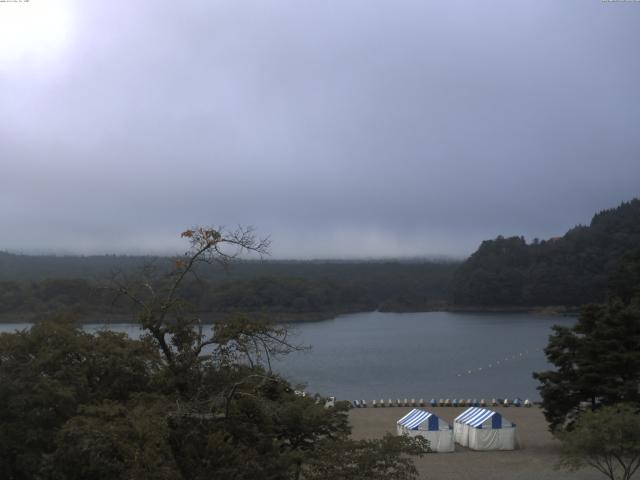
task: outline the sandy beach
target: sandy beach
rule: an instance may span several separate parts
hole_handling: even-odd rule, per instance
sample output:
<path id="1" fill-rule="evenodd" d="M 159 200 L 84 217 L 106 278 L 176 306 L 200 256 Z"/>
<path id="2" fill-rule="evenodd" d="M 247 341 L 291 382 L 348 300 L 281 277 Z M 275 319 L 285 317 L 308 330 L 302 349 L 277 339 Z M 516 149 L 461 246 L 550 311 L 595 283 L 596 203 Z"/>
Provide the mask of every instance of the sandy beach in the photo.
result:
<path id="1" fill-rule="evenodd" d="M 541 410 L 537 407 L 527 408 L 497 407 L 493 409 L 498 411 L 507 419 L 516 424 L 519 449 L 512 451 L 482 452 L 473 451 L 456 444 L 456 452 L 449 453 L 429 454 L 415 461 L 422 479 L 439 480 L 515 479 L 530 480 L 547 480 L 574 479 L 595 480 L 604 478 L 601 473 L 591 469 L 586 469 L 572 473 L 554 468 L 558 460 L 558 443 L 549 432 Z M 369 408 L 351 410 L 349 415 L 353 439 L 378 438 L 387 432 L 396 434 L 396 421 L 412 408 L 407 407 L 395 408 Z M 450 423 L 465 409 L 448 407 L 424 407 Z"/>

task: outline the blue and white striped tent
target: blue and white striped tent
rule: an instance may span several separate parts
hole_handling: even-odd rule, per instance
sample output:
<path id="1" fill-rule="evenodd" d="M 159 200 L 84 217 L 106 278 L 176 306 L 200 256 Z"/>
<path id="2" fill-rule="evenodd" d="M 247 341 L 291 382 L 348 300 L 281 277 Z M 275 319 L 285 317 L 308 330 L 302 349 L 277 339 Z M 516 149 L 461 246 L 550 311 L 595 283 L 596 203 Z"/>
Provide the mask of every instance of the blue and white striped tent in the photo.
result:
<path id="1" fill-rule="evenodd" d="M 421 436 L 430 442 L 430 449 L 435 452 L 450 452 L 454 450 L 453 431 L 449 424 L 430 412 L 419 409 L 413 409 L 397 421 L 397 429 L 398 435 Z"/>
<path id="2" fill-rule="evenodd" d="M 515 425 L 503 418 L 501 414 L 495 411 L 479 407 L 473 407 L 466 410 L 454 419 L 454 438 L 456 442 L 463 446 L 476 450 L 513 450 L 516 444 L 515 431 Z"/>
<path id="3" fill-rule="evenodd" d="M 502 422 L 502 416 L 497 412 L 487 409 L 479 407 L 473 407 L 464 411 L 462 414 L 455 418 L 455 422 L 457 422 L 474 427 L 480 427 L 486 420 L 491 419 L 492 427 L 495 428 L 501 428 Z"/>

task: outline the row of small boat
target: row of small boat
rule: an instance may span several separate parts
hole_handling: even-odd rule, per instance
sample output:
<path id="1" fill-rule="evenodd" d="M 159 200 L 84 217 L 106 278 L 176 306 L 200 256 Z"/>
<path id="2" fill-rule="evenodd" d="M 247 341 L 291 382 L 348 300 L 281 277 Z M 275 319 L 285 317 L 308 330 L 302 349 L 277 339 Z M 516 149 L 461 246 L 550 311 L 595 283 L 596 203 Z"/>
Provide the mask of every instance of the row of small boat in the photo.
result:
<path id="1" fill-rule="evenodd" d="M 524 401 L 517 397 L 512 400 L 506 399 L 497 399 L 495 398 L 490 401 L 473 399 L 440 399 L 436 401 L 436 399 L 432 399 L 428 402 L 431 407 L 484 407 L 488 406 L 519 407 L 531 407 L 533 403 L 526 399 Z M 370 405 L 374 408 L 381 407 L 414 407 L 419 406 L 423 408 L 426 404 L 423 398 L 418 400 L 405 398 L 404 400 L 396 399 L 394 403 L 393 399 L 388 399 L 386 403 L 384 399 L 377 400 L 373 400 Z M 354 400 L 351 407 L 358 408 L 366 408 L 368 405 L 366 400 Z"/>

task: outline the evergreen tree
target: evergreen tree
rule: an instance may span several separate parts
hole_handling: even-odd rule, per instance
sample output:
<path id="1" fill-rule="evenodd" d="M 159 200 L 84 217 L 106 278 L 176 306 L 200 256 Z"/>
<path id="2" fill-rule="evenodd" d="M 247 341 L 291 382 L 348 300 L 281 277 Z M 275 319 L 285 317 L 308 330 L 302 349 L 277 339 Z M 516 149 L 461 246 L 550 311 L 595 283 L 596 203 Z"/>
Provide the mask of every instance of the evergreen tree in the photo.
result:
<path id="1" fill-rule="evenodd" d="M 550 363 L 556 366 L 556 370 L 533 374 L 540 382 L 539 390 L 542 396 L 545 415 L 550 424 L 552 430 L 561 430 L 566 427 L 570 427 L 580 413 L 586 409 L 594 409 L 601 405 L 609 405 L 623 402 L 640 403 L 640 296 L 625 297 L 627 291 L 637 291 L 638 284 L 614 283 L 610 287 L 610 298 L 607 303 L 599 305 L 589 305 L 583 308 L 577 324 L 572 327 L 555 327 L 545 352 Z M 631 260 L 621 268 L 626 272 L 635 272 L 638 267 L 637 260 Z M 619 284 L 624 287 L 621 294 L 618 288 Z M 628 298 L 628 303 L 623 302 L 620 298 Z"/>
<path id="2" fill-rule="evenodd" d="M 460 266 L 454 275 L 453 288 L 454 302 L 459 305 L 492 306 L 555 306 L 560 305 L 576 307 L 592 302 L 604 302 L 608 293 L 608 281 L 612 275 L 619 275 L 618 281 L 621 287 L 632 277 L 638 278 L 640 271 L 624 270 L 624 266 L 631 262 L 627 256 L 640 251 L 640 199 L 634 199 L 613 209 L 602 211 L 594 216 L 589 226 L 578 226 L 570 230 L 563 236 L 527 244 L 522 237 L 505 238 L 500 236 L 494 240 L 484 241 L 475 253 Z M 634 292 L 621 290 L 623 301 L 628 302 Z"/>

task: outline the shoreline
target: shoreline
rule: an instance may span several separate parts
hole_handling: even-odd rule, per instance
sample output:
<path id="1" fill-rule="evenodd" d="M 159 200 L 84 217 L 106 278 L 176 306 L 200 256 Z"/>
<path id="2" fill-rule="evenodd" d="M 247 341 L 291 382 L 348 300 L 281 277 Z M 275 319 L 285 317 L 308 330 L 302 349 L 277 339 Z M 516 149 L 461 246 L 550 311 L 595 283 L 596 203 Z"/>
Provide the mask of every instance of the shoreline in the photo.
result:
<path id="1" fill-rule="evenodd" d="M 296 323 L 319 322 L 333 319 L 346 315 L 372 313 L 376 312 L 401 314 L 406 313 L 425 313 L 436 312 L 457 313 L 506 314 L 510 313 L 552 316 L 574 317 L 579 315 L 580 307 L 558 306 L 548 306 L 528 307 L 520 306 L 498 307 L 440 305 L 415 309 L 389 310 L 384 309 L 368 310 L 352 310 L 325 312 L 306 312 L 302 313 L 250 311 L 246 312 L 202 312 L 198 314 L 202 320 L 204 324 L 215 324 L 227 318 L 237 315 L 253 316 L 271 323 Z M 70 319 L 76 317 L 76 323 L 85 325 L 98 324 L 129 324 L 136 323 L 135 314 L 131 313 L 115 313 L 111 314 L 102 312 L 80 314 L 69 312 Z M 33 324 L 43 319 L 50 318 L 55 313 L 12 313 L 0 314 L 0 324 L 25 323 Z"/>

